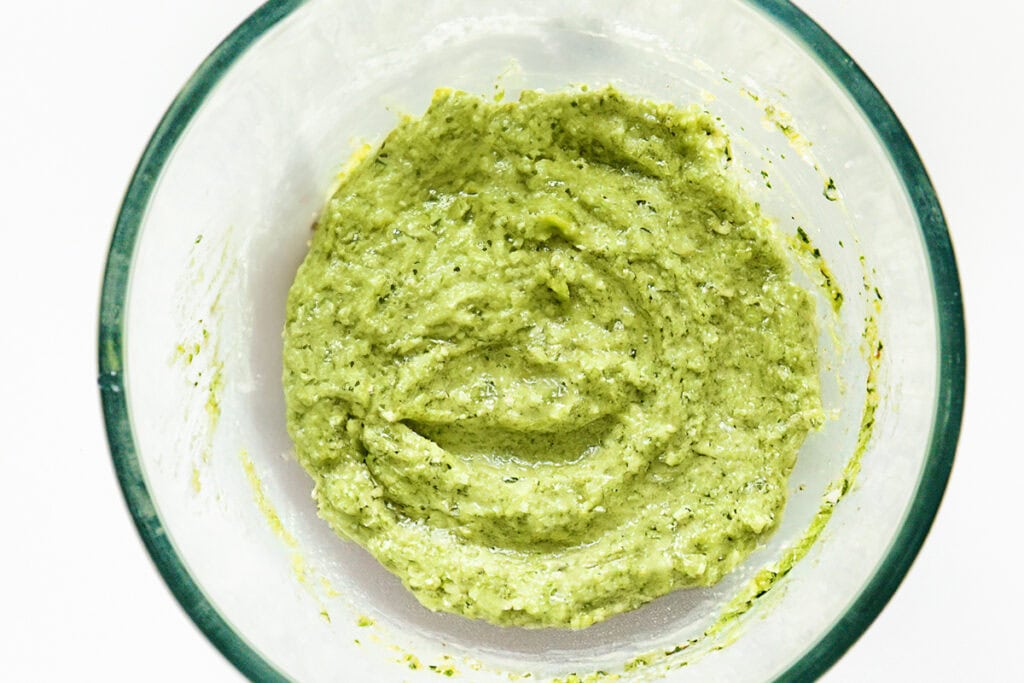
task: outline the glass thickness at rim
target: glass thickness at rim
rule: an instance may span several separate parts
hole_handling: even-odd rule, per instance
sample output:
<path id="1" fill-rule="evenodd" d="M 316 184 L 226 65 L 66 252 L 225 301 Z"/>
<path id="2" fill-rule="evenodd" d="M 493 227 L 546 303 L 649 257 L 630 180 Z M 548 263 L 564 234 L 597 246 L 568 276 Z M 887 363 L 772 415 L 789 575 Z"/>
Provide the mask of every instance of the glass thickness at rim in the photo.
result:
<path id="1" fill-rule="evenodd" d="M 963 409 L 966 357 L 961 291 L 954 255 L 941 207 L 923 165 L 902 124 L 869 78 L 822 28 L 787 0 L 744 0 L 769 17 L 806 48 L 858 106 L 886 150 L 914 207 L 926 247 L 936 299 L 939 337 L 938 386 L 928 453 L 913 500 L 896 536 L 873 576 L 827 633 L 805 651 L 777 680 L 808 681 L 816 679 L 838 660 L 875 619 L 900 584 L 924 541 L 945 491 L 957 444 Z M 285 681 L 289 680 L 237 633 L 204 595 L 166 534 L 146 486 L 131 427 L 125 390 L 123 345 L 124 311 L 135 244 L 157 179 L 184 130 L 226 71 L 265 33 L 307 0 L 270 0 L 253 13 L 211 53 L 177 95 L 157 127 L 134 172 L 115 225 L 104 276 L 99 319 L 99 383 L 110 450 L 123 495 L 146 548 L 171 591 L 193 621 L 226 658 L 252 681 Z"/>

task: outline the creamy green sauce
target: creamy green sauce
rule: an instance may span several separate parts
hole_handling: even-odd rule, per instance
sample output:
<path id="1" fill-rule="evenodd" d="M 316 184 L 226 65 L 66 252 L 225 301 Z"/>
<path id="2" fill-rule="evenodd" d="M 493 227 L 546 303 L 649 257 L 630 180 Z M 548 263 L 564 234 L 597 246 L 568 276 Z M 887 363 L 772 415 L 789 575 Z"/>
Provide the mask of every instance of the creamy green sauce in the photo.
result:
<path id="1" fill-rule="evenodd" d="M 498 103 L 441 89 L 422 118 L 408 118 L 346 174 L 323 214 L 289 296 L 284 355 L 288 424 L 300 461 L 313 478 L 321 514 L 340 535 L 361 544 L 398 576 L 425 606 L 503 624 L 581 628 L 681 587 L 713 585 L 747 556 L 776 526 L 785 503 L 787 478 L 807 432 L 823 422 L 812 295 L 792 283 L 781 239 L 731 173 L 728 136 L 707 112 L 635 100 L 610 89 L 549 95 L 525 91 L 518 102 Z"/>

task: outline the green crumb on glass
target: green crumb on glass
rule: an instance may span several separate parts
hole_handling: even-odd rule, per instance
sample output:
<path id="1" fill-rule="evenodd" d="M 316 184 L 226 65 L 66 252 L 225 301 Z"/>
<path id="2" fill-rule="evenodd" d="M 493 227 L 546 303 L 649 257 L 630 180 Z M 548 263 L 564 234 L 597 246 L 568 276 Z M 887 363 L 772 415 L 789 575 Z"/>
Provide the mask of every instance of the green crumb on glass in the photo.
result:
<path id="1" fill-rule="evenodd" d="M 254 501 L 271 529 L 289 548 L 295 549 L 298 545 L 297 541 L 284 526 L 275 508 L 267 496 L 254 464 L 246 449 L 241 449 L 238 456 L 251 487 Z M 301 564 L 301 557 L 293 555 L 293 565 Z M 302 572 L 296 571 L 297 575 Z"/>
<path id="2" fill-rule="evenodd" d="M 832 177 L 829 177 L 826 182 L 823 194 L 828 201 L 838 201 L 841 197 Z"/>
<path id="3" fill-rule="evenodd" d="M 208 397 L 205 405 L 205 409 L 210 418 L 212 424 L 215 426 L 221 415 L 221 411 L 220 396 L 224 385 L 223 368 L 223 362 L 216 362 L 213 366 L 213 375 L 209 382 L 208 393 Z"/>
<path id="4" fill-rule="evenodd" d="M 794 249 L 806 262 L 802 264 L 806 270 L 817 271 L 820 276 L 820 285 L 827 295 L 830 304 L 834 312 L 838 313 L 844 301 L 844 296 L 833 273 L 827 264 L 819 248 L 813 245 L 807 233 L 801 226 L 797 226 L 795 236 L 790 239 L 790 244 Z"/>
<path id="5" fill-rule="evenodd" d="M 455 668 L 449 664 L 435 665 L 437 664 L 431 664 L 427 668 L 435 673 L 448 677 L 454 676 L 457 672 Z"/>
<path id="6" fill-rule="evenodd" d="M 357 620 L 357 626 L 362 627 L 369 627 L 375 624 L 374 620 L 364 615 L 360 615 Z"/>

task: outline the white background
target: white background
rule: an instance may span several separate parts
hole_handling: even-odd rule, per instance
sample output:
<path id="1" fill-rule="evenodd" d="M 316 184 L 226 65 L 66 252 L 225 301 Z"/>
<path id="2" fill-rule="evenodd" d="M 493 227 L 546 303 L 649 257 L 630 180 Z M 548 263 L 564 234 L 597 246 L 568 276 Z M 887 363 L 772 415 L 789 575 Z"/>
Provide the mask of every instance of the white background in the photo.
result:
<path id="1" fill-rule="evenodd" d="M 259 4 L 256 0 L 121 0 L 10 2 L 0 4 L 0 360 L 0 680 L 237 681 L 241 678 L 192 625 L 161 582 L 135 533 L 117 487 L 104 440 L 95 376 L 97 304 L 107 242 L 122 194 L 143 146 L 174 94 L 212 48 Z M 1021 680 L 1024 595 L 1020 578 L 1024 468 L 1021 342 L 1024 170 L 1023 11 L 1017 1 L 804 0 L 799 4 L 845 47 L 881 89 L 910 132 L 933 178 L 950 224 L 963 279 L 969 343 L 968 402 L 958 457 L 945 501 L 923 551 L 889 606 L 865 635 L 825 677 L 829 683 L 871 680 Z"/>

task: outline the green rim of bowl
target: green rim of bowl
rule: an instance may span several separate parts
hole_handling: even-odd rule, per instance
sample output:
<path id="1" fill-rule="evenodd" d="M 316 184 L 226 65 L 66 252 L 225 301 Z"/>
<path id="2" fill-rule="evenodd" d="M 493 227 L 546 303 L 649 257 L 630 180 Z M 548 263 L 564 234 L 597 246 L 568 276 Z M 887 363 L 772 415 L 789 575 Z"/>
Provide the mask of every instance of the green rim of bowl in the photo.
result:
<path id="1" fill-rule="evenodd" d="M 824 674 L 872 623 L 900 584 L 924 541 L 942 498 L 954 458 L 963 409 L 966 365 L 965 336 L 960 285 L 952 247 L 938 198 L 910 138 L 885 99 L 851 57 L 817 24 L 787 0 L 745 0 L 771 18 L 807 49 L 856 103 L 886 149 L 916 212 L 927 251 L 936 299 L 939 337 L 938 386 L 929 450 L 916 491 L 900 529 L 874 575 L 831 628 L 776 680 L 811 681 Z M 306 0 L 272 0 L 263 5 L 223 41 L 200 66 L 169 107 L 148 144 L 133 175 L 115 225 L 104 276 L 99 322 L 99 383 L 109 445 L 120 486 L 139 533 L 156 566 L 181 606 L 217 649 L 248 678 L 259 681 L 285 681 L 289 679 L 238 634 L 204 594 L 166 534 L 147 487 L 137 453 L 125 391 L 123 345 L 124 311 L 135 244 L 156 182 L 181 135 L 216 84 L 247 49 L 276 24 L 303 4 Z"/>

